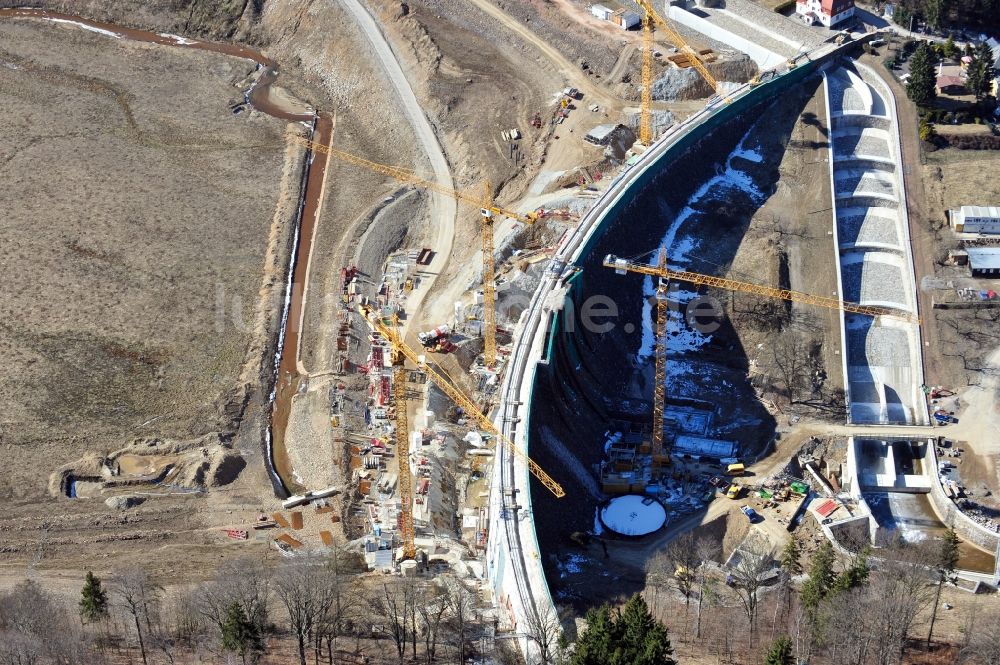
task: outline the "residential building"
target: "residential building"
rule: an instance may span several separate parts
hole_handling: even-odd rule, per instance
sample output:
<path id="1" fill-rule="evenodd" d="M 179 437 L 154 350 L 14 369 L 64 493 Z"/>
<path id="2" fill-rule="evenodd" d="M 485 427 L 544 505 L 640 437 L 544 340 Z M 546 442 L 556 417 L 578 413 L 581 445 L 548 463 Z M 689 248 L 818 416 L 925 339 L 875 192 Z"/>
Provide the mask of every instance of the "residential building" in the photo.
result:
<path id="1" fill-rule="evenodd" d="M 1000 206 L 962 206 L 959 210 L 949 210 L 950 223 L 954 231 L 960 233 L 969 233 L 989 235 L 1000 235 Z"/>
<path id="2" fill-rule="evenodd" d="M 796 7 L 796 13 L 806 23 L 812 25 L 819 24 L 829 28 L 838 24 L 854 16 L 855 10 L 855 0 L 797 0 Z"/>

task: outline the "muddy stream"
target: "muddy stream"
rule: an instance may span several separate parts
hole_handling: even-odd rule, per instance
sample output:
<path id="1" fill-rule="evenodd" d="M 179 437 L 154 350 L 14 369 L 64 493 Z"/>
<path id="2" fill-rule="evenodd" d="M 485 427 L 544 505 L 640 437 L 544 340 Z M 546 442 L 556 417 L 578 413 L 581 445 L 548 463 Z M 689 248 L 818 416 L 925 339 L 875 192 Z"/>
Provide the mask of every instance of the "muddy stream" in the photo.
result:
<path id="1" fill-rule="evenodd" d="M 322 196 L 327 159 L 314 160 L 313 150 L 306 153 L 299 204 L 295 222 L 293 246 L 286 276 L 287 281 L 270 394 L 271 410 L 267 434 L 265 456 L 270 478 L 276 494 L 283 498 L 293 491 L 303 489 L 293 480 L 293 473 L 284 442 L 292 398 L 300 383 L 300 376 L 297 370 L 299 331 L 309 256 Z M 0 9 L 0 18 L 33 18 L 61 24 L 70 24 L 111 38 L 124 39 L 180 48 L 203 50 L 250 60 L 256 63 L 260 73 L 245 97 L 250 106 L 270 116 L 287 121 L 307 123 L 311 129 L 310 139 L 324 145 L 329 145 L 334 123 L 329 115 L 316 112 L 301 113 L 283 106 L 271 94 L 271 85 L 277 78 L 278 64 L 259 52 L 243 46 L 201 40 L 125 27 L 67 14 L 35 9 Z"/>

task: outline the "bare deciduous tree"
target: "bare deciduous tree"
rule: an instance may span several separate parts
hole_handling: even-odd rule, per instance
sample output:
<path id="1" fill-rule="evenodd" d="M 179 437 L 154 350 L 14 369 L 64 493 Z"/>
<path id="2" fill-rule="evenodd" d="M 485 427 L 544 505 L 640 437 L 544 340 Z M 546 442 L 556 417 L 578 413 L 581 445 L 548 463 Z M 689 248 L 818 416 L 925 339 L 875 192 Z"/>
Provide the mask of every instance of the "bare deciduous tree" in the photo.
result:
<path id="1" fill-rule="evenodd" d="M 550 665 L 559 661 L 560 655 L 560 639 L 563 633 L 561 617 L 557 609 L 551 606 L 536 608 L 535 612 L 529 611 L 525 628 L 527 637 L 536 646 L 539 665 Z"/>
<path id="2" fill-rule="evenodd" d="M 443 585 L 435 583 L 429 585 L 424 589 L 417 607 L 417 613 L 420 619 L 420 627 L 424 638 L 425 658 L 428 665 L 435 659 L 440 632 L 449 609 L 447 590 Z"/>
<path id="3" fill-rule="evenodd" d="M 404 661 L 406 646 L 411 637 L 410 630 L 410 618 L 414 610 L 416 587 L 411 577 L 384 583 L 379 588 L 375 589 L 369 597 L 369 602 L 374 615 L 379 617 L 383 621 L 382 632 L 392 639 L 396 648 L 398 657 L 400 662 Z"/>
<path id="4" fill-rule="evenodd" d="M 159 621 L 156 615 L 158 611 L 159 589 L 151 580 L 145 570 L 137 568 L 116 572 L 112 577 L 110 585 L 114 604 L 124 613 L 128 621 L 134 627 L 143 663 L 147 663 L 146 640 L 152 632 L 152 625 Z"/>
<path id="5" fill-rule="evenodd" d="M 696 625 L 696 637 L 701 638 L 701 623 L 703 606 L 706 598 L 706 593 L 709 591 L 707 587 L 707 573 L 708 563 L 713 560 L 720 554 L 719 547 L 712 539 L 699 537 L 695 543 L 695 552 L 698 562 L 697 572 L 698 584 L 698 601 Z"/>
<path id="6" fill-rule="evenodd" d="M 774 552 L 769 542 L 753 531 L 738 549 L 738 554 L 735 564 L 730 569 L 731 583 L 729 587 L 739 600 L 748 622 L 751 643 L 752 645 L 759 602 L 759 593 L 773 567 L 774 561 Z"/>
<path id="7" fill-rule="evenodd" d="M 961 663 L 980 663 L 984 665 L 1000 665 L 1000 608 L 990 607 L 985 610 L 972 615 L 972 621 L 966 631 L 967 641 L 961 652 Z"/>
<path id="8" fill-rule="evenodd" d="M 337 573 L 325 561 L 318 559 L 299 559 L 282 566 L 276 574 L 273 585 L 275 593 L 285 608 L 289 618 L 289 627 L 296 638 L 300 665 L 306 665 L 306 647 L 307 641 L 323 618 L 327 617 L 338 596 L 338 586 Z"/>
<path id="9" fill-rule="evenodd" d="M 457 648 L 457 662 L 464 663 L 470 625 L 473 621 L 476 604 L 476 597 L 474 592 L 470 590 L 456 577 L 448 577 L 443 580 L 444 592 L 444 598 L 449 611 L 446 623 L 446 628 L 453 637 Z"/>
<path id="10" fill-rule="evenodd" d="M 248 619 L 263 633 L 267 625 L 270 590 L 270 574 L 260 560 L 247 557 L 228 560 L 220 566 L 213 581 L 203 585 L 199 599 L 199 611 L 221 631 L 229 608 L 233 602 L 239 604 Z"/>

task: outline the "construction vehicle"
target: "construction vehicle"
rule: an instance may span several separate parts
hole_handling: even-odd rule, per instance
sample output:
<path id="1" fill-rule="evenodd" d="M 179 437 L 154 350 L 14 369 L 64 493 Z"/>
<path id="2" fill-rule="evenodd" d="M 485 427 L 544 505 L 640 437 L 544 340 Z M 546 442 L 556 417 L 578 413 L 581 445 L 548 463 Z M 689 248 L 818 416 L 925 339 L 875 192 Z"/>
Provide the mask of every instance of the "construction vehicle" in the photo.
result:
<path id="1" fill-rule="evenodd" d="M 417 337 L 419 342 L 426 347 L 434 344 L 442 338 L 447 338 L 451 333 L 451 328 L 446 324 L 444 325 L 438 326 L 431 330 L 430 331 L 418 333 Z"/>
<path id="2" fill-rule="evenodd" d="M 665 31 L 670 41 L 681 51 L 713 90 L 723 95 L 727 103 L 731 102 L 730 97 L 721 92 L 719 83 L 708 70 L 698 53 L 655 11 L 652 0 L 635 0 L 644 13 L 642 28 L 643 37 L 642 90 L 640 105 L 640 124 L 639 141 L 644 145 L 649 145 L 653 139 L 652 132 L 652 71 L 653 49 L 653 23 Z"/>
<path id="3" fill-rule="evenodd" d="M 729 487 L 726 493 L 727 497 L 732 500 L 735 500 L 739 498 L 742 492 L 743 487 L 734 482 Z"/>
<path id="4" fill-rule="evenodd" d="M 745 473 L 745 468 L 744 464 L 740 463 L 736 463 L 732 464 L 729 464 L 726 469 L 726 475 L 733 476 L 743 476 Z"/>
<path id="5" fill-rule="evenodd" d="M 493 199 L 491 186 L 487 181 L 482 195 L 454 189 L 424 178 L 406 168 L 377 163 L 359 156 L 321 144 L 300 136 L 292 136 L 291 140 L 313 150 L 353 165 L 370 170 L 403 183 L 440 193 L 480 209 L 481 219 L 483 262 L 483 315 L 484 365 L 491 370 L 496 365 L 496 295 L 493 281 L 495 276 L 494 241 L 494 216 L 503 216 L 528 225 L 535 224 L 542 216 L 537 212 L 520 213 L 496 205 Z"/>
<path id="6" fill-rule="evenodd" d="M 687 271 L 676 271 L 666 267 L 666 249 L 660 248 L 656 265 L 639 263 L 607 254 L 603 262 L 604 267 L 611 268 L 621 275 L 634 273 L 658 277 L 656 296 L 655 375 L 653 409 L 652 451 L 654 468 L 657 464 L 669 461 L 669 453 L 663 449 L 663 417 L 665 398 L 668 311 L 667 296 L 669 279 L 699 285 L 716 287 L 731 291 L 769 297 L 875 317 L 887 316 L 918 323 L 920 319 L 911 314 L 885 307 L 846 302 L 834 297 L 819 296 Z"/>
<path id="7" fill-rule="evenodd" d="M 533 460 L 515 444 L 503 435 L 488 416 L 444 374 L 428 365 L 419 353 L 407 345 L 393 328 L 384 322 L 372 308 L 361 304 L 358 311 L 372 329 L 388 342 L 394 350 L 414 364 L 418 370 L 422 372 L 463 411 L 465 416 L 472 419 L 478 427 L 490 434 L 512 454 L 524 462 L 530 472 L 557 498 L 565 497 L 565 490 Z"/>

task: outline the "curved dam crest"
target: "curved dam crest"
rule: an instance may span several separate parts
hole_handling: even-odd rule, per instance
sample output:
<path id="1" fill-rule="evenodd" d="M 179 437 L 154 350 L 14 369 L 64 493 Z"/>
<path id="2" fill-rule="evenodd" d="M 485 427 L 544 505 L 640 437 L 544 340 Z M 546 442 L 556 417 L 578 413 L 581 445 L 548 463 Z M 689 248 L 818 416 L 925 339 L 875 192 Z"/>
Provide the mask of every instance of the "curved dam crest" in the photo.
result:
<path id="1" fill-rule="evenodd" d="M 733 104 L 711 106 L 673 136 L 668 135 L 660 141 L 670 144 L 646 164 L 632 166 L 643 170 L 618 177 L 633 177 L 622 191 L 608 193 L 609 202 L 594 213 L 597 217 L 584 232 L 564 242 L 551 270 L 556 283 L 549 287 L 541 318 L 547 337 L 543 357 L 522 380 L 531 386 L 521 393 L 527 409 L 526 439 L 536 443 L 529 452 L 544 467 L 563 470 L 558 480 L 566 485 L 569 501 L 559 502 L 540 493 L 531 495 L 535 536 L 542 551 L 563 546 L 572 532 L 595 532 L 595 500 L 592 483 L 579 477 L 582 469 L 593 474 L 607 436 L 614 433 L 608 425 L 615 416 L 640 426 L 649 420 L 652 371 L 635 371 L 651 348 L 650 308 L 643 297 L 653 285 L 636 276 L 620 276 L 600 264 L 606 252 L 632 257 L 673 243 L 672 261 L 684 262 L 689 270 L 714 273 L 729 263 L 750 218 L 735 221 L 721 236 L 713 232 L 708 253 L 684 227 L 693 225 L 704 213 L 702 202 L 726 205 L 717 194 L 722 190 L 745 206 L 754 206 L 771 194 L 777 171 L 754 146 L 742 143 L 757 118 L 750 111 L 763 109 L 844 51 L 831 46 L 812 60 L 757 87 L 734 94 Z M 618 327 L 611 332 L 594 334 L 580 330 L 579 307 L 594 293 L 609 296 L 616 302 Z M 769 442 L 775 423 L 756 398 L 746 401 L 739 426 L 756 432 L 749 453 L 760 454 Z M 747 356 L 727 320 L 722 321 L 715 350 L 732 356 L 731 369 L 746 371 Z M 740 400 L 753 393 L 724 379 L 716 383 L 733 392 L 725 400 Z M 550 581 L 561 563 L 546 555 L 540 564 Z M 498 564 L 493 586 L 502 595 L 504 566 Z M 606 397 L 610 393 L 626 407 L 614 413 Z M 690 156 L 723 155 L 723 159 L 705 164 Z M 714 342 L 690 337 L 693 348 Z M 679 315 L 671 327 L 681 336 Z M 645 397 L 623 399 L 628 391 Z M 700 375 L 706 381 L 716 380 L 706 372 Z M 682 293 L 671 296 L 677 301 L 688 297 Z M 713 215 L 725 218 L 725 212 L 717 209 Z M 572 305 L 559 307 L 552 298 Z M 629 321 L 634 330 L 625 333 Z"/>

